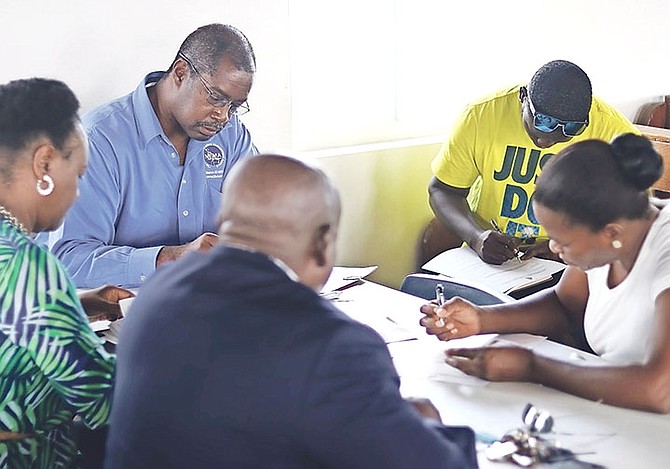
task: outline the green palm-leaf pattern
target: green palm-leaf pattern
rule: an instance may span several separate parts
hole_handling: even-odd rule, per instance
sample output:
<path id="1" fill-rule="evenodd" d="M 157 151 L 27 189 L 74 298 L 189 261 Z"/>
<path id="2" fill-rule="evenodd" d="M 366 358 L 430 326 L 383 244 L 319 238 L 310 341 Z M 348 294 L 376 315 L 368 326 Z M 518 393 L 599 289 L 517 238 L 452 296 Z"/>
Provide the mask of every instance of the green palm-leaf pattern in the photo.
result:
<path id="1" fill-rule="evenodd" d="M 87 425 L 93 428 L 106 423 L 109 417 L 114 366 L 114 358 L 102 349 L 102 342 L 90 328 L 73 285 L 64 269 L 53 255 L 22 234 L 2 218 L 0 224 L 0 430 L 35 435 L 27 439 L 0 442 L 0 468 L 49 468 L 68 467 L 77 451 L 69 434 L 69 426 L 74 414 L 79 414 Z"/>

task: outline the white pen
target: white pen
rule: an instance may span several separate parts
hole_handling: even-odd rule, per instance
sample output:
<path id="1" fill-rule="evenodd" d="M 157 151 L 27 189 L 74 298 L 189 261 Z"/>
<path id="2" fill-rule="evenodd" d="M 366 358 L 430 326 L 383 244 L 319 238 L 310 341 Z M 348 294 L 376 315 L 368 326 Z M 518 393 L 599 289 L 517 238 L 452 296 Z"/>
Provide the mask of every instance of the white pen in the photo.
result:
<path id="1" fill-rule="evenodd" d="M 438 302 L 438 306 L 442 306 L 445 302 L 444 292 L 444 288 L 442 284 L 438 284 L 435 286 L 436 300 L 437 304 Z M 445 325 L 444 319 L 441 317 L 434 323 L 438 327 L 444 327 Z"/>

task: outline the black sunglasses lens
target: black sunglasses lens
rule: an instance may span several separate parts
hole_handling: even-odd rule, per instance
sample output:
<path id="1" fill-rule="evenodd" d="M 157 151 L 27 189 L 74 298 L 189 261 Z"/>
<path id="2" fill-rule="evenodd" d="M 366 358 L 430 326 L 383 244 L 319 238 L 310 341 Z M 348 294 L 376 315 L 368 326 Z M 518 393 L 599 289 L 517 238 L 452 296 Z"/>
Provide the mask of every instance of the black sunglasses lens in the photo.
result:
<path id="1" fill-rule="evenodd" d="M 563 129 L 564 127 L 564 133 L 568 136 L 577 136 L 583 133 L 587 126 L 587 124 L 582 122 L 569 122 L 564 124 Z"/>

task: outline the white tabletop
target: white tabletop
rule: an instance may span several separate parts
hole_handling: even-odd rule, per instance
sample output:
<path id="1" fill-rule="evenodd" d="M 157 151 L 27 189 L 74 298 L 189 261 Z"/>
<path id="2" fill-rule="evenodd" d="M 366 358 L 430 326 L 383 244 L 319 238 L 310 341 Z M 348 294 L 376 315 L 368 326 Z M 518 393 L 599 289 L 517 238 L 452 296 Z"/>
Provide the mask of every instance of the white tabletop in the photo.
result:
<path id="1" fill-rule="evenodd" d="M 499 438 L 507 431 L 521 425 L 521 413 L 527 403 L 550 412 L 555 419 L 554 436 L 565 447 L 579 454 L 580 459 L 613 468 L 664 468 L 670 466 L 670 416 L 619 408 L 579 398 L 550 388 L 528 383 L 489 383 L 467 377 L 459 378 L 459 373 L 437 359 L 437 347 L 448 346 L 426 335 L 418 325 L 419 314 L 418 307 L 426 301 L 371 282 L 365 283 L 343 290 L 335 304 L 352 316 L 374 327 L 390 342 L 389 347 L 401 377 L 401 391 L 405 396 L 428 397 L 438 408 L 446 424 L 471 426 L 477 433 Z M 518 342 L 529 339 L 525 345 L 540 353 L 567 360 L 579 360 L 586 365 L 599 366 L 601 359 L 540 338 L 517 336 L 501 336 L 494 340 L 509 339 Z M 483 453 L 484 444 L 479 444 L 479 463 L 482 468 L 519 467 L 514 465 L 488 461 Z M 402 340 L 417 336 L 419 340 Z"/>

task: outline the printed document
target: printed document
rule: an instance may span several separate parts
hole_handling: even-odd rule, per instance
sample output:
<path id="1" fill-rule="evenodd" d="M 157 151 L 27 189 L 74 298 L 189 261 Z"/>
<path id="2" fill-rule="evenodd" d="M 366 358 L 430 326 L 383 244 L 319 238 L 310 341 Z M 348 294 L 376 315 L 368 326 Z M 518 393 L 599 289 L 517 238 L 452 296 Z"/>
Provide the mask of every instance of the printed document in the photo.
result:
<path id="1" fill-rule="evenodd" d="M 507 293 L 550 280 L 552 275 L 563 270 L 566 266 L 558 261 L 536 258 L 520 261 L 512 259 L 500 265 L 487 264 L 470 248 L 466 246 L 458 247 L 441 253 L 423 265 L 423 269 L 433 272 L 482 284 L 490 288 L 503 293 Z"/>

